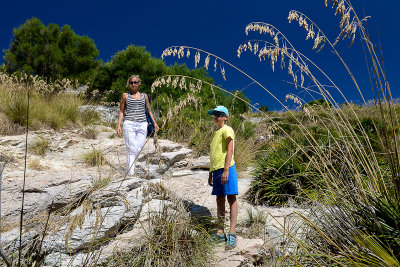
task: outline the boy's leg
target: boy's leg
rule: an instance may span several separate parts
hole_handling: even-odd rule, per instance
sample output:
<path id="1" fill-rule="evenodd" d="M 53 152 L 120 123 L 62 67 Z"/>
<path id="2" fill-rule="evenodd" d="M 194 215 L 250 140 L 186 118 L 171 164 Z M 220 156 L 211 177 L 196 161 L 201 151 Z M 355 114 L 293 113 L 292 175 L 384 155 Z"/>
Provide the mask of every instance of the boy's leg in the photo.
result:
<path id="1" fill-rule="evenodd" d="M 238 207 L 236 195 L 228 195 L 227 198 L 228 202 L 230 206 L 230 228 L 229 232 L 231 233 L 235 233 L 236 232 L 236 228 L 238 211 Z"/>
<path id="2" fill-rule="evenodd" d="M 224 230 L 225 212 L 225 196 L 223 195 L 218 195 L 216 196 L 217 208 L 217 213 L 218 229 L 217 234 L 220 235 L 224 234 Z"/>

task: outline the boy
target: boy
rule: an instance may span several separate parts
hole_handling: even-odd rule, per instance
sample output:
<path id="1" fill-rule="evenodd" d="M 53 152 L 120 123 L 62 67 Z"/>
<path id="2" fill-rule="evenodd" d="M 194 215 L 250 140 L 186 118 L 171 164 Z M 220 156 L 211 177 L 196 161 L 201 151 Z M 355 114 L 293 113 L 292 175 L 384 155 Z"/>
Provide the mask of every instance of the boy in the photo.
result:
<path id="1" fill-rule="evenodd" d="M 218 129 L 214 134 L 210 147 L 210 170 L 208 184 L 213 187 L 212 195 L 216 195 L 218 223 L 218 229 L 217 233 L 213 235 L 212 239 L 218 243 L 226 241 L 226 249 L 232 249 L 236 247 L 237 243 L 237 238 L 235 233 L 237 220 L 238 209 L 236 196 L 238 193 L 238 185 L 236 169 L 233 156 L 234 146 L 234 138 L 235 138 L 233 129 L 225 124 L 230 114 L 225 106 L 218 106 L 214 109 L 208 111 L 208 114 L 212 115 L 214 123 L 217 125 Z M 224 231 L 225 209 L 225 195 L 227 199 L 230 207 L 230 229 L 228 235 L 225 235 Z"/>

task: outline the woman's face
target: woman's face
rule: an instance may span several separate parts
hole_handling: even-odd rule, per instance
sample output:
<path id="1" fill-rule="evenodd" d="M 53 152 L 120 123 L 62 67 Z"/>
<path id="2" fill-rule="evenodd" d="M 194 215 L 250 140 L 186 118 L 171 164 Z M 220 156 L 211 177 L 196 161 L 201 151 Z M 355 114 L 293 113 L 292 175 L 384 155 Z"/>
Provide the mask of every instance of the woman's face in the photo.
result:
<path id="1" fill-rule="evenodd" d="M 140 83 L 140 80 L 137 78 L 131 78 L 129 82 L 130 89 L 132 89 L 136 91 L 139 87 Z"/>

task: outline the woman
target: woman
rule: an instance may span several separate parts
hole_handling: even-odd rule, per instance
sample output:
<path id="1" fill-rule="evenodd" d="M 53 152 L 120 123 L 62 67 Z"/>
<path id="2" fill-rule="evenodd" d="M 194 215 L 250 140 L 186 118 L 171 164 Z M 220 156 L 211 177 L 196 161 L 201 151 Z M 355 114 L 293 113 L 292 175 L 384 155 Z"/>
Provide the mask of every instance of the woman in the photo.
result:
<path id="1" fill-rule="evenodd" d="M 123 129 L 127 153 L 127 175 L 133 175 L 134 173 L 135 163 L 136 159 L 146 140 L 147 132 L 147 123 L 145 111 L 147 109 L 155 124 L 155 132 L 158 132 L 159 128 L 150 110 L 148 95 L 139 92 L 139 87 L 141 83 L 141 78 L 137 75 L 132 75 L 127 81 L 127 85 L 130 89 L 130 93 L 124 93 L 121 98 L 120 110 L 118 119 L 118 123 L 116 131 L 119 136 L 121 136 L 121 127 L 120 127 L 123 117 L 124 119 Z"/>

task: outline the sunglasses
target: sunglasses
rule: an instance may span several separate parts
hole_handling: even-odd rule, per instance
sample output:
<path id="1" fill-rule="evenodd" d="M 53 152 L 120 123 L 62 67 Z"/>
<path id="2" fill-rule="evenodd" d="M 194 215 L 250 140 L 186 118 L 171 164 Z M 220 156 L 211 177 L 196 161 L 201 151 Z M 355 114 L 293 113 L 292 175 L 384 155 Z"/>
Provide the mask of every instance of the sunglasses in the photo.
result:
<path id="1" fill-rule="evenodd" d="M 213 112 L 213 116 L 218 117 L 222 117 L 227 115 L 225 113 L 217 112 Z"/>
<path id="2" fill-rule="evenodd" d="M 132 81 L 134 82 L 130 81 L 129 84 L 131 85 L 135 84 L 139 84 L 141 82 L 137 81 Z"/>

